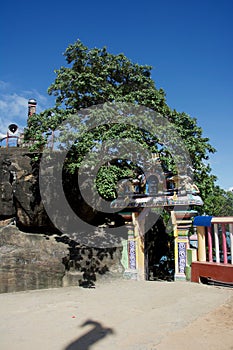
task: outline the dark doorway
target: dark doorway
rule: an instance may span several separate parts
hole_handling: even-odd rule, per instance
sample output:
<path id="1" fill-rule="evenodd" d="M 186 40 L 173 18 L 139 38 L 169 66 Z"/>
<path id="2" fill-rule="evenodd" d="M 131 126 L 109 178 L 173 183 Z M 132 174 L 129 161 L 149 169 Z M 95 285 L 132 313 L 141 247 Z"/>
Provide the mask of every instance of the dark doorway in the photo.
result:
<path id="1" fill-rule="evenodd" d="M 147 218 L 151 223 L 152 219 L 155 223 L 151 229 L 146 232 L 145 237 L 145 259 L 146 279 L 155 281 L 162 280 L 172 281 L 174 278 L 174 262 L 173 243 L 173 239 L 167 234 L 165 226 L 162 217 L 157 215 L 156 213 L 151 212 Z"/>

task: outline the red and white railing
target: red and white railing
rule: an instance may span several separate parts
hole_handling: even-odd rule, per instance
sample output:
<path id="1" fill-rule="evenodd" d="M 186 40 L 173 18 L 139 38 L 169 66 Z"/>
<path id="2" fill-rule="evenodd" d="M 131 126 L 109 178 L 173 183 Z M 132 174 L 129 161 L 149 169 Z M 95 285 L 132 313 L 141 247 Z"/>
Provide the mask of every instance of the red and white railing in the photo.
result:
<path id="1" fill-rule="evenodd" d="M 198 240 L 198 261 L 205 262 L 205 261 L 212 262 L 227 264 L 233 264 L 233 217 L 213 217 L 211 220 L 211 226 L 206 227 L 202 226 L 197 226 Z"/>

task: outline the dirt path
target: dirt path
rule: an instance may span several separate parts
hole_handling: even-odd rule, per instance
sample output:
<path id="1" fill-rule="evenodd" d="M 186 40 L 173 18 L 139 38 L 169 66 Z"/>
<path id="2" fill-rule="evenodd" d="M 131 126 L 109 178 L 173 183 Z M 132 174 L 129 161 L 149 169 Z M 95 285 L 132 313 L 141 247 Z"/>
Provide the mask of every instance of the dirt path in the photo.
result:
<path id="1" fill-rule="evenodd" d="M 198 349 L 202 348 L 210 350 L 233 350 L 233 299 L 232 297 L 227 303 L 206 315 L 200 317 L 196 320 L 187 326 L 183 329 L 168 335 L 156 348 L 158 350 L 166 350 L 173 349 L 171 350 L 192 349 Z M 186 347 L 188 343 L 190 346 Z"/>
<path id="2" fill-rule="evenodd" d="M 101 350 L 177 350 L 184 349 L 195 350 L 201 345 L 207 350 L 233 350 L 233 290 L 183 282 L 170 283 L 162 282 L 141 282 L 121 280 L 98 284 L 96 289 L 84 289 L 76 287 L 4 294 L 0 294 L 0 350 L 7 350 Z"/>

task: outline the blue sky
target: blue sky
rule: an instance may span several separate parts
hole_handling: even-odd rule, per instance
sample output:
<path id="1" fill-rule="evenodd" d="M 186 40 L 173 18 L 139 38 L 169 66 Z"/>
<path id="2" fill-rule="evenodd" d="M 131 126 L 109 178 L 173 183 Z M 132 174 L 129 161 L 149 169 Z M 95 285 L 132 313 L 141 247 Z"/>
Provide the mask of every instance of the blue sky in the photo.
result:
<path id="1" fill-rule="evenodd" d="M 213 174 L 218 175 L 218 184 L 225 189 L 233 187 L 233 44 L 233 0 L 204 0 L 188 1 L 156 0 L 80 1 L 76 0 L 64 1 L 44 1 L 13 0 L 9 2 L 5 1 L 0 5 L 0 43 L 1 47 L 0 70 L 0 134 L 4 134 L 10 122 L 18 123 L 22 127 L 26 124 L 27 114 L 27 100 L 32 97 L 38 100 L 38 112 L 53 105 L 54 100 L 47 95 L 47 89 L 55 77 L 54 70 L 66 64 L 62 54 L 68 45 L 79 39 L 89 47 L 99 47 L 106 46 L 111 53 L 116 54 L 122 52 L 135 63 L 153 65 L 153 77 L 157 88 L 162 88 L 166 91 L 168 105 L 180 112 L 184 111 L 191 116 L 197 118 L 198 125 L 202 127 L 204 135 L 210 138 L 210 143 L 217 149 L 217 153 L 209 158 Z"/>

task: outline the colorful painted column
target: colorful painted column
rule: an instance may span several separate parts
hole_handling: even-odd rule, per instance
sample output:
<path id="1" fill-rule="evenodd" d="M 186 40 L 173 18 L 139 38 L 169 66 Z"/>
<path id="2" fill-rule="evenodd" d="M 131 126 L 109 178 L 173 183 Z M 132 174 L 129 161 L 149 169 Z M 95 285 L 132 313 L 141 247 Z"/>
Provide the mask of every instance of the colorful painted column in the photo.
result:
<path id="1" fill-rule="evenodd" d="M 123 240 L 122 243 L 122 248 L 123 246 L 122 252 L 121 263 L 123 266 L 125 271 L 126 270 L 129 268 L 128 255 L 128 240 Z"/>
<path id="2" fill-rule="evenodd" d="M 121 261 L 123 266 L 125 270 L 124 273 L 124 277 L 130 279 L 141 280 L 145 280 L 144 245 L 144 228 L 145 218 L 140 216 L 138 212 L 127 213 L 122 212 L 121 215 L 125 220 L 126 224 L 126 227 L 128 231 L 128 239 L 122 242 L 123 248 Z"/>
<path id="3" fill-rule="evenodd" d="M 128 236 L 127 239 L 122 240 L 122 248 L 123 246 L 121 262 L 123 266 L 125 271 L 129 269 L 128 249 Z M 132 219 L 131 213 L 129 212 L 120 212 L 119 214 L 121 215 L 125 222 L 126 223 L 131 223 Z M 127 226 L 127 231 L 129 230 Z"/>
<path id="4" fill-rule="evenodd" d="M 195 217 L 194 222 L 193 221 L 194 226 L 197 226 L 198 244 L 198 261 L 202 262 L 206 262 L 206 226 L 208 229 L 208 239 L 209 249 L 213 250 L 212 249 L 212 242 L 211 229 L 211 224 L 212 216 L 199 216 Z M 210 258 L 212 258 L 212 251 L 209 257 Z"/>
<path id="5" fill-rule="evenodd" d="M 145 225 L 145 216 L 140 215 L 137 211 L 132 213 L 132 218 L 134 226 L 134 230 L 136 246 L 136 256 L 138 280 L 144 280 L 146 279 L 145 266 L 144 245 Z"/>
<path id="6" fill-rule="evenodd" d="M 137 251 L 135 235 L 134 230 L 134 225 L 132 221 L 132 212 L 121 212 L 120 215 L 124 218 L 126 227 L 128 232 L 128 238 L 122 242 L 123 248 L 121 261 L 123 266 L 125 270 L 124 273 L 124 277 L 130 279 L 137 279 Z"/>
<path id="7" fill-rule="evenodd" d="M 124 276 L 125 277 L 129 279 L 133 279 L 137 280 L 138 279 L 137 264 L 137 252 L 136 241 L 134 233 L 134 228 L 133 224 L 127 225 L 128 232 L 127 249 L 127 253 L 128 267 L 129 268 L 125 269 Z"/>
<path id="8" fill-rule="evenodd" d="M 214 224 L 214 231 L 215 247 L 215 257 L 216 263 L 220 263 L 220 258 L 219 243 L 218 225 L 219 224 Z"/>
<path id="9" fill-rule="evenodd" d="M 174 238 L 174 244 L 175 266 L 175 272 L 174 279 L 177 281 L 181 280 L 186 280 L 186 276 L 187 254 L 187 250 L 189 247 L 189 240 L 188 236 L 189 230 L 192 224 L 192 218 L 195 214 L 194 210 L 189 212 L 187 211 L 171 211 L 171 217 L 173 226 Z"/>
<path id="10" fill-rule="evenodd" d="M 222 226 L 222 243 L 223 257 L 223 261 L 224 259 L 223 263 L 226 264 L 228 263 L 227 254 L 227 249 L 226 234 L 226 227 L 224 223 L 220 226 Z"/>
<path id="11" fill-rule="evenodd" d="M 230 245 L 231 249 L 230 247 L 231 251 L 231 263 L 233 266 L 233 224 L 231 224 L 233 223 L 229 224 L 230 236 Z"/>
<path id="12" fill-rule="evenodd" d="M 212 233 L 211 226 L 207 228 L 208 242 L 208 260 L 209 262 L 213 262 L 213 250 L 212 237 Z"/>
<path id="13" fill-rule="evenodd" d="M 198 261 L 205 262 L 206 260 L 206 246 L 205 231 L 205 227 L 203 226 L 199 226 L 197 227 L 198 243 Z"/>

